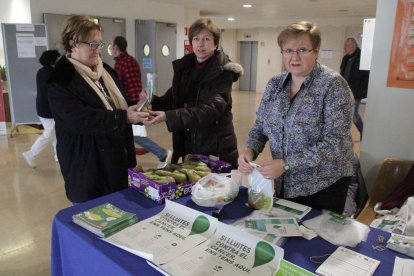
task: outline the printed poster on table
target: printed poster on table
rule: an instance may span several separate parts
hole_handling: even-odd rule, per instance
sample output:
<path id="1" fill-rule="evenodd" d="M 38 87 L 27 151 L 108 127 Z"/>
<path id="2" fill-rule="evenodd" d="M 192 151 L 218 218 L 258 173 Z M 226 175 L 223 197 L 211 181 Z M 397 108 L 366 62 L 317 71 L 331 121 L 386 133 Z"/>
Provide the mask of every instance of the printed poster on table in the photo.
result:
<path id="1" fill-rule="evenodd" d="M 246 232 L 241 231 L 231 226 L 218 222 L 217 231 L 210 239 L 179 256 L 164 264 L 159 266 L 164 271 L 170 275 L 190 276 L 197 275 L 221 276 L 252 275 L 273 275 L 278 269 L 280 260 L 284 257 L 284 250 Z"/>
<path id="2" fill-rule="evenodd" d="M 105 239 L 104 240 L 127 251 L 149 260 L 156 264 L 163 264 L 173 259 L 211 237 L 215 231 L 217 226 L 217 219 L 208 215 L 174 202 L 166 200 L 165 208 L 159 214 L 137 223 Z"/>
<path id="3" fill-rule="evenodd" d="M 395 21 L 392 45 L 388 75 L 387 86 L 391 87 L 408 88 L 414 88 L 414 36 L 413 32 L 414 26 L 414 16 L 413 18 L 414 1 L 408 0 L 398 0 Z"/>

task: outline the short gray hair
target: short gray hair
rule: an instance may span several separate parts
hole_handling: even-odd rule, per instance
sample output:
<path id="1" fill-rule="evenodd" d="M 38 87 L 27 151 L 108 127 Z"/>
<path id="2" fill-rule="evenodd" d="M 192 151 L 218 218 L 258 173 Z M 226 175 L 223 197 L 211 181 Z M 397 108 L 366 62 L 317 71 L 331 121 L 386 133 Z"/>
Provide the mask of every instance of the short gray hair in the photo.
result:
<path id="1" fill-rule="evenodd" d="M 359 45 L 356 39 L 352 37 L 350 37 L 346 39 L 345 43 L 351 43 L 355 45 L 357 47 L 359 47 Z"/>

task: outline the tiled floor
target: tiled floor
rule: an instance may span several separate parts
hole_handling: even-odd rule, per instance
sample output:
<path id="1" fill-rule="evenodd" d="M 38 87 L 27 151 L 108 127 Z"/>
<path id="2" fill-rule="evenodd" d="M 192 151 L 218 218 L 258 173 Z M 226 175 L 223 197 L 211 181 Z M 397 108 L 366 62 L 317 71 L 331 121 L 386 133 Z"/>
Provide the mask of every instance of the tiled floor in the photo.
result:
<path id="1" fill-rule="evenodd" d="M 71 205 L 66 198 L 64 190 L 64 184 L 58 164 L 54 160 L 51 146 L 37 158 L 37 168 L 33 169 L 28 166 L 21 156 L 22 152 L 28 149 L 38 136 L 39 130 L 26 126 L 21 126 L 18 133 L 10 139 L 10 135 L 0 137 L 0 216 L 2 223 L 0 227 L 0 275 L 50 275 L 50 253 L 51 225 L 53 218 L 58 211 Z M 255 118 L 255 112 L 263 94 L 238 91 L 233 91 L 233 103 L 234 123 L 238 140 L 239 152 L 243 149 L 247 134 Z M 171 149 L 171 135 L 167 132 L 164 123 L 147 129 L 148 135 L 162 146 Z M 154 167 L 158 162 L 157 158 L 151 154 L 138 156 L 138 162 L 142 164 L 144 168 Z M 270 156 L 269 149 L 265 148 L 258 161 L 267 160 Z M 359 135 L 353 126 L 353 134 L 354 140 L 358 140 Z M 359 141 L 355 141 L 355 152 L 359 152 Z"/>

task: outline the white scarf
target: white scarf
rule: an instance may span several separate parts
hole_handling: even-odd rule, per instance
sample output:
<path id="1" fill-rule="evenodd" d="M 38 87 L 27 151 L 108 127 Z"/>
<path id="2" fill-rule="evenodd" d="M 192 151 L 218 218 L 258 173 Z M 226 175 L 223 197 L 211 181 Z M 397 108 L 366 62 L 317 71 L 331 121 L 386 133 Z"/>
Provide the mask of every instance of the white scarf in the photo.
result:
<path id="1" fill-rule="evenodd" d="M 98 88 L 99 79 L 102 77 L 105 86 L 116 108 L 126 110 L 128 106 L 126 100 L 125 100 L 110 74 L 103 68 L 103 64 L 101 59 L 99 56 L 99 61 L 97 65 L 92 69 L 67 55 L 67 59 L 73 64 L 76 70 L 86 81 L 95 92 L 104 104 L 107 110 L 113 110 L 113 109 L 107 98 L 104 95 Z"/>

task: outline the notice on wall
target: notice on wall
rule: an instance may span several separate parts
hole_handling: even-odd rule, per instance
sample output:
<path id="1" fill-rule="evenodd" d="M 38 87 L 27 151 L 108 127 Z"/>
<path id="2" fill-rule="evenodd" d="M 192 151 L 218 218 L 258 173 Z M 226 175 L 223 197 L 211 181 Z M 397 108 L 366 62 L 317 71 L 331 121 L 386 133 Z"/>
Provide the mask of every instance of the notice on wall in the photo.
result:
<path id="1" fill-rule="evenodd" d="M 35 37 L 34 40 L 35 46 L 47 46 L 47 37 Z"/>
<path id="2" fill-rule="evenodd" d="M 35 41 L 34 34 L 24 33 L 18 33 L 16 34 L 16 38 L 17 52 L 18 58 L 34 58 L 36 57 L 35 48 Z"/>
<path id="3" fill-rule="evenodd" d="M 333 50 L 331 49 L 321 49 L 320 52 L 319 57 L 321 58 L 328 59 L 332 59 L 333 55 Z"/>
<path id="4" fill-rule="evenodd" d="M 145 69 L 152 69 L 153 65 L 152 64 L 152 58 L 143 58 L 142 63 L 142 67 Z"/>
<path id="5" fill-rule="evenodd" d="M 2 83 L 0 80 L 0 135 L 5 135 L 7 134 L 6 123 L 6 119 L 5 115 L 4 104 L 2 92 Z"/>
<path id="6" fill-rule="evenodd" d="M 388 73 L 387 86 L 391 87 L 408 88 L 414 88 L 414 37 L 412 31 L 414 28 L 414 18 L 413 16 L 414 2 L 407 0 L 398 0 L 395 21 L 389 69 Z"/>

